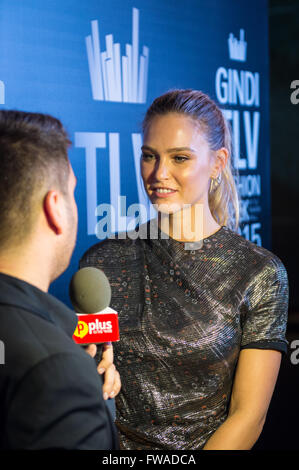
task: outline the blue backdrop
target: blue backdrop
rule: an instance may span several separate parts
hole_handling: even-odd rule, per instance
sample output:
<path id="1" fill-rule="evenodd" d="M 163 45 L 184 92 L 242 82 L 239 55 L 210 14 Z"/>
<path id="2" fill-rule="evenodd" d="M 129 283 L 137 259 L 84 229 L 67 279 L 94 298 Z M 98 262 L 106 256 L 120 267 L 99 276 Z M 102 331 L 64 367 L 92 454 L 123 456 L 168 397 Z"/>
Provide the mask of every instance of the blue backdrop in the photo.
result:
<path id="1" fill-rule="evenodd" d="M 70 306 L 67 287 L 71 276 L 77 268 L 79 259 L 85 250 L 100 239 L 94 233 L 97 228 L 100 238 L 105 214 L 100 211 L 103 203 L 117 205 L 119 196 L 123 197 L 123 210 L 114 229 L 123 229 L 129 220 L 127 212 L 131 204 L 144 201 L 138 169 L 141 137 L 140 124 L 147 107 L 155 97 L 173 87 L 201 89 L 217 101 L 232 124 L 235 148 L 234 163 L 240 172 L 241 216 L 240 232 L 247 238 L 270 249 L 270 184 L 268 42 L 267 4 L 266 0 L 190 0 L 183 2 L 176 0 L 91 0 L 87 2 L 72 0 L 0 0 L 0 105 L 5 108 L 49 113 L 61 119 L 69 133 L 73 144 L 70 157 L 78 182 L 76 193 L 79 215 L 78 240 L 69 268 L 51 287 L 51 292 Z"/>

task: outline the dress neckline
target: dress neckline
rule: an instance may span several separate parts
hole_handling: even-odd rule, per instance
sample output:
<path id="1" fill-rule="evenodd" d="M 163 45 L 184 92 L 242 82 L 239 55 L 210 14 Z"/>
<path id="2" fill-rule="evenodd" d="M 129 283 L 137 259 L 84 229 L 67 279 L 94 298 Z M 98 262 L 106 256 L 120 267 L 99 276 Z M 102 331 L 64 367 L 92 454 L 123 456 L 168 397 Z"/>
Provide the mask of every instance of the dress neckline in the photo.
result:
<path id="1" fill-rule="evenodd" d="M 209 241 L 213 238 L 218 236 L 218 235 L 222 233 L 223 230 L 227 229 L 227 226 L 223 225 L 222 225 L 217 231 L 202 239 L 198 241 L 192 242 L 180 241 L 175 239 L 168 235 L 164 232 L 158 227 L 159 238 L 163 239 L 164 240 L 170 240 L 172 243 L 180 245 L 186 245 L 184 244 L 191 245 L 196 245 L 208 242 Z"/>
<path id="2" fill-rule="evenodd" d="M 151 219 L 144 225 L 147 233 L 147 244 L 153 249 L 160 253 L 160 249 L 164 249 L 172 256 L 181 258 L 189 254 L 194 255 L 215 245 L 221 241 L 223 236 L 229 229 L 226 225 L 222 225 L 217 231 L 197 242 L 189 242 L 179 241 L 171 237 L 164 232 L 163 233 L 155 222 L 156 219 Z M 150 224 L 154 224 L 154 237 L 148 236 L 151 230 Z"/>

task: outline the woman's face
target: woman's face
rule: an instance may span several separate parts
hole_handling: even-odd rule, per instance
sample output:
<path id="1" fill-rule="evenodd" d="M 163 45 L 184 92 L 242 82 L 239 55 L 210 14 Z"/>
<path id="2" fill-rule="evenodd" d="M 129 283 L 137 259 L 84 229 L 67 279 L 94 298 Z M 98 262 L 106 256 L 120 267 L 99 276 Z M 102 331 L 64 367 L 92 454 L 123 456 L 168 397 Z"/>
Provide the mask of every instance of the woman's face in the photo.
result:
<path id="1" fill-rule="evenodd" d="M 180 208 L 187 204 L 193 205 L 197 203 L 207 204 L 210 178 L 213 173 L 213 163 L 212 152 L 202 133 L 190 117 L 170 112 L 169 114 L 155 117 L 148 126 L 144 134 L 141 161 L 141 173 L 145 189 L 150 199 L 151 203 L 156 205 L 156 209 L 169 214 L 181 209 L 171 209 L 173 204 Z M 213 177 L 217 176 L 218 172 L 214 172 Z"/>

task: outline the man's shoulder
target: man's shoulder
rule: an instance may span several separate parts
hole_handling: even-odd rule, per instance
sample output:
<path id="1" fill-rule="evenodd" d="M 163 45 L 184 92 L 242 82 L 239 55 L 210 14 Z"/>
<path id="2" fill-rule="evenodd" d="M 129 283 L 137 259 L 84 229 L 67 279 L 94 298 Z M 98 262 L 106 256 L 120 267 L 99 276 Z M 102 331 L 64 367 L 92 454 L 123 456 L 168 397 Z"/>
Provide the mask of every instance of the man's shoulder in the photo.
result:
<path id="1" fill-rule="evenodd" d="M 20 380 L 26 373 L 38 364 L 51 359 L 51 357 L 67 354 L 77 358 L 81 353 L 79 346 L 75 344 L 71 337 L 66 334 L 64 330 L 54 323 L 47 320 L 31 312 L 12 306 L 4 306 L 0 305 L 1 329 L 1 339 L 5 346 L 5 363 L 1 368 L 1 372 L 8 377 L 16 381 Z"/>
<path id="2" fill-rule="evenodd" d="M 11 320 L 2 322 L 2 331 L 1 338 L 5 346 L 5 353 L 4 364 L 0 366 L 0 393 L 7 407 L 13 401 L 18 391 L 28 390 L 28 396 L 35 395 L 29 391 L 35 386 L 41 390 L 45 390 L 51 383 L 56 390 L 62 389 L 71 390 L 75 386 L 72 377 L 76 377 L 77 390 L 87 387 L 93 390 L 94 397 L 102 384 L 96 370 L 95 361 L 58 326 L 28 312 L 21 314 L 11 307 L 6 312 Z"/>

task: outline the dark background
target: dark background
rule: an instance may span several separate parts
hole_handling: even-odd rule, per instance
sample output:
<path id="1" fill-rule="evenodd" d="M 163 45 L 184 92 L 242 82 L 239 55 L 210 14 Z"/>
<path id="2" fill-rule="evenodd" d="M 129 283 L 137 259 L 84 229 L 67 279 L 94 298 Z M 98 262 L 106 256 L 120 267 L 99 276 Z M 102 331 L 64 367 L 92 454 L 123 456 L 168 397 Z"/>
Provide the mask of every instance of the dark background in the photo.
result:
<path id="1" fill-rule="evenodd" d="M 289 344 L 289 353 L 283 359 L 277 383 L 269 409 L 267 419 L 262 434 L 253 449 L 258 450 L 299 450 L 299 364 L 295 365 L 291 363 L 292 342 L 299 339 L 299 294 L 297 282 L 299 254 L 298 245 L 299 222 L 298 215 L 299 191 L 299 149 L 298 145 L 299 135 L 299 103 L 295 105 L 291 103 L 290 97 L 293 90 L 289 87 L 293 80 L 299 80 L 299 0 L 269 0 L 270 92 L 270 120 L 272 217 L 272 250 L 283 262 L 288 272 L 290 293 L 289 314 L 287 337 Z"/>

